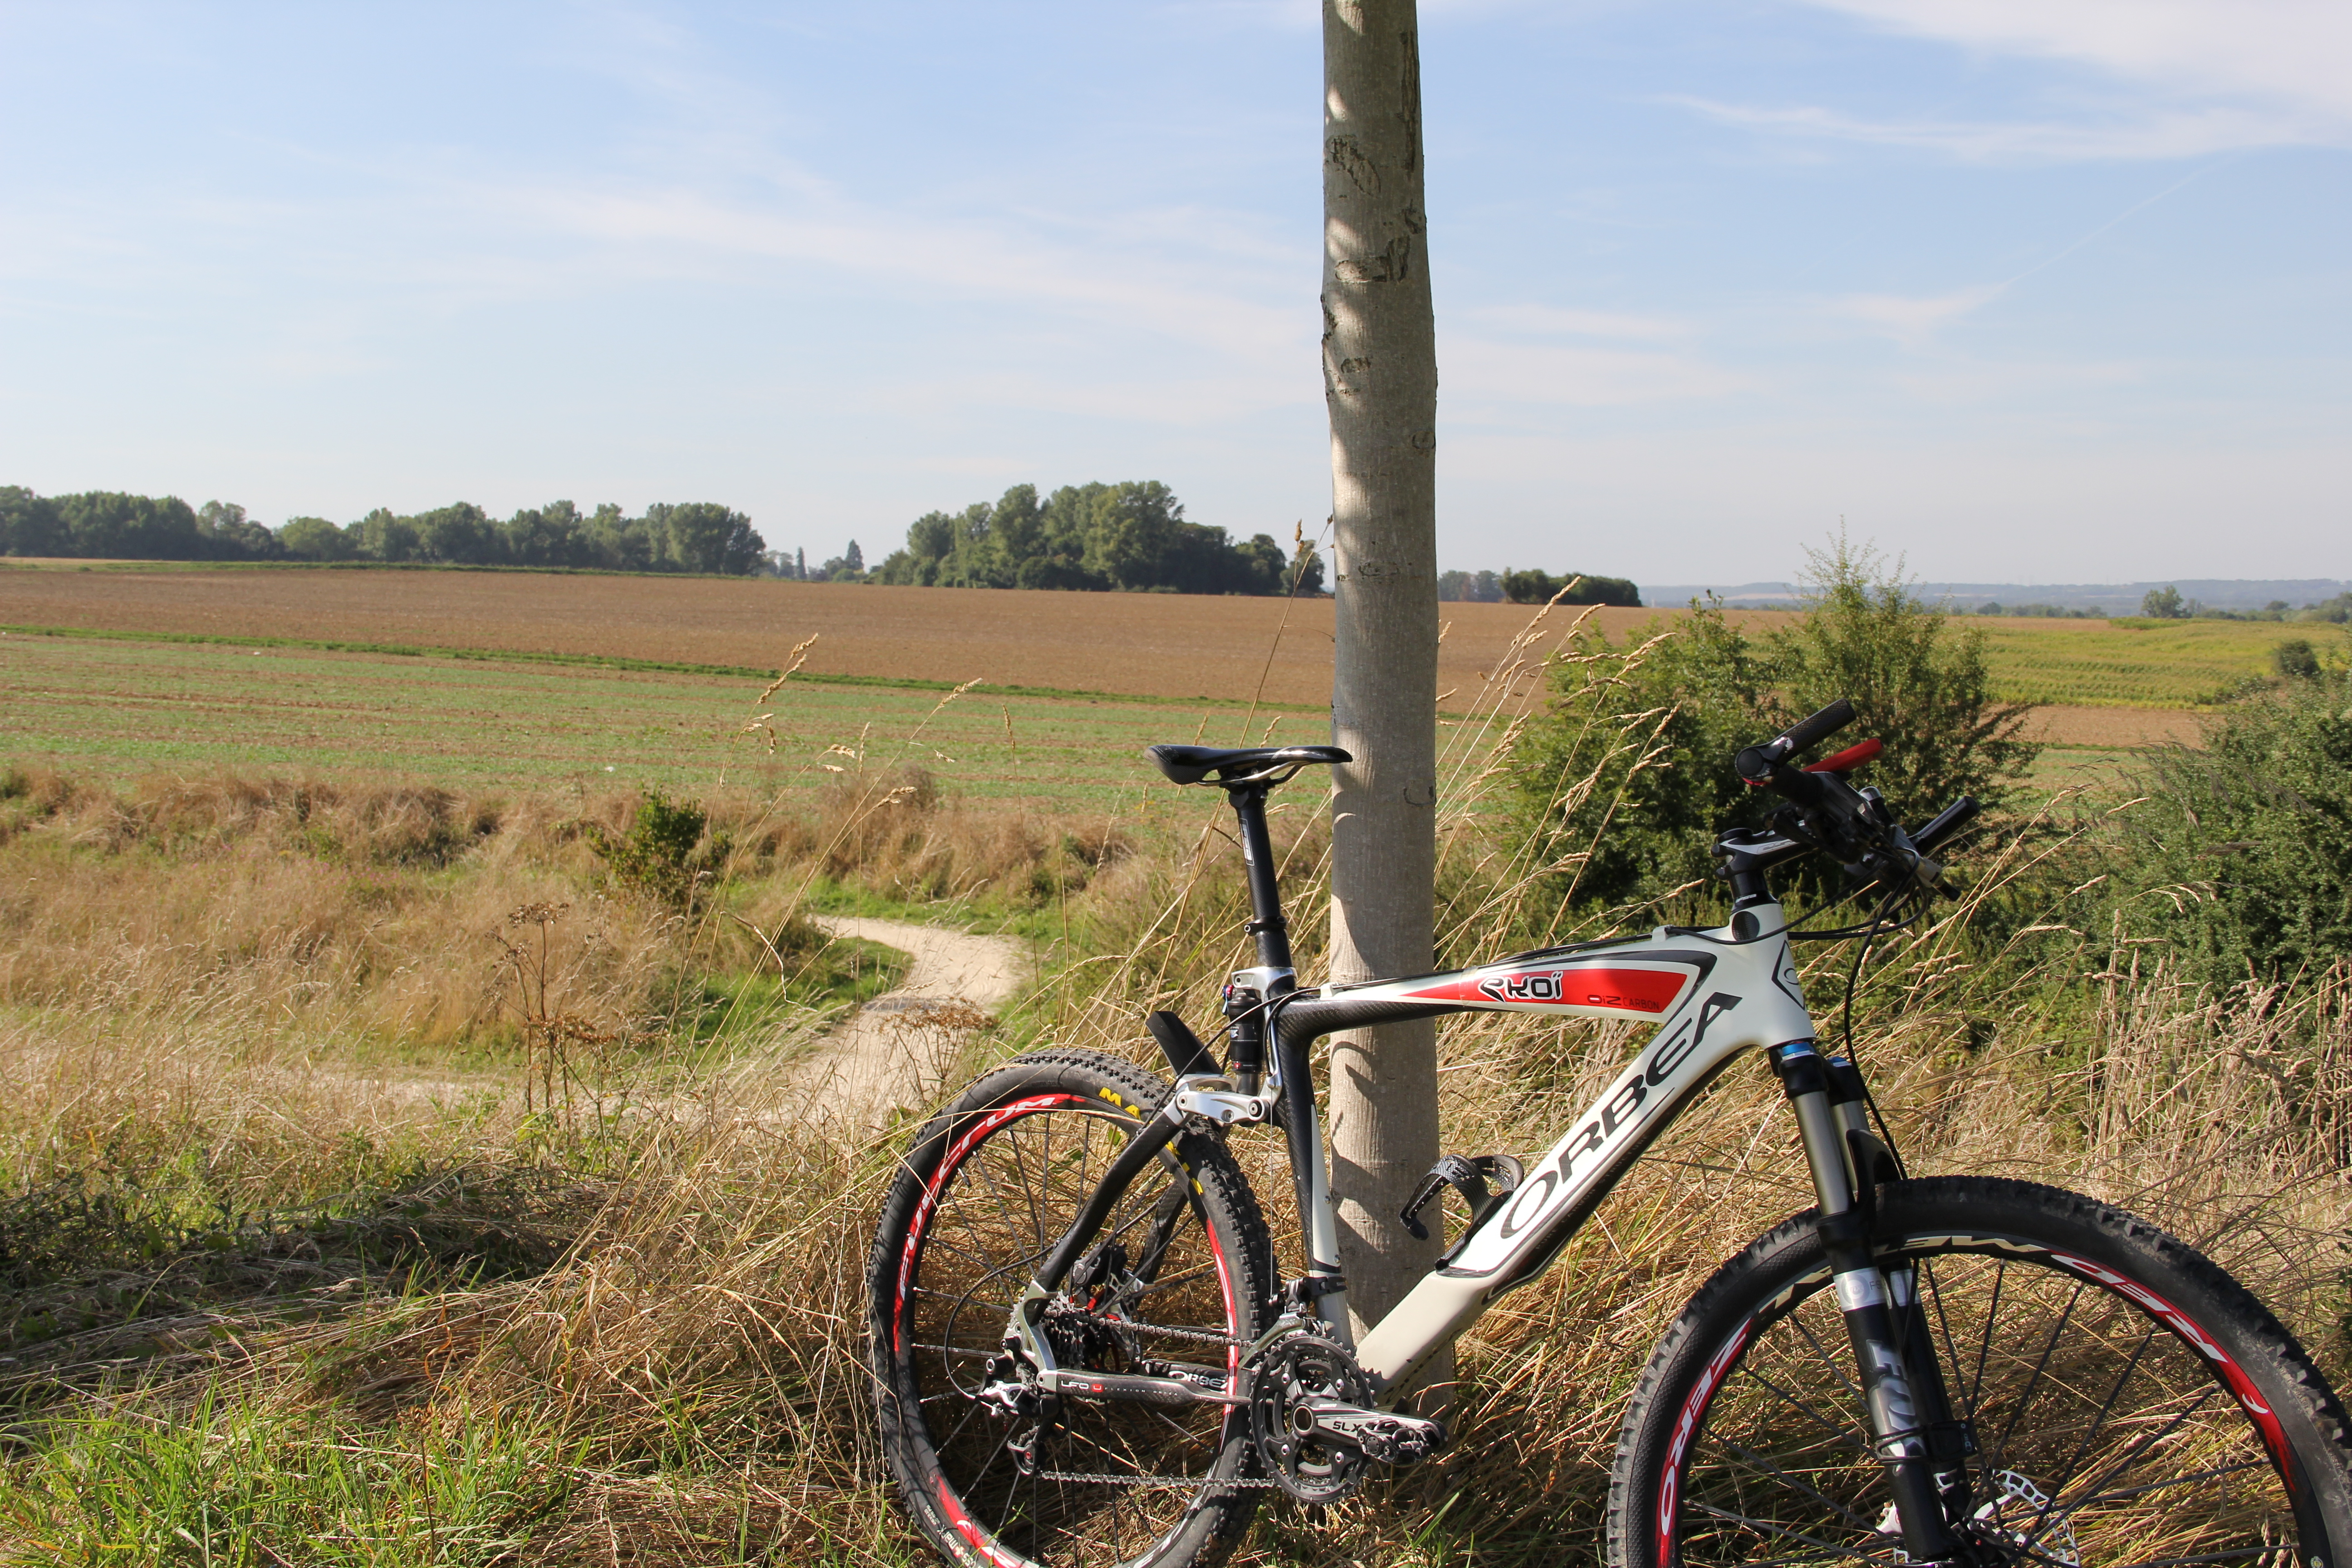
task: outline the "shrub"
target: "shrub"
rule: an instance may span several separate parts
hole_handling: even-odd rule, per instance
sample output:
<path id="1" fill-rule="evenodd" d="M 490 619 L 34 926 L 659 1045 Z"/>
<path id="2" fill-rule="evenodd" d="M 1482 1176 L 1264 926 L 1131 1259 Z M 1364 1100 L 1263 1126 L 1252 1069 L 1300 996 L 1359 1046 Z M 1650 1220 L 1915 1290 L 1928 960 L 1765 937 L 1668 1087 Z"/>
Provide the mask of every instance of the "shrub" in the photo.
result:
<path id="1" fill-rule="evenodd" d="M 709 816 L 697 803 L 672 800 L 657 788 L 650 788 L 639 801 L 628 829 L 617 837 L 598 825 L 583 824 L 585 834 L 620 882 L 680 909 L 691 905 L 705 866 L 724 861 L 727 846 L 715 842 L 707 853 L 699 853 Z"/>
<path id="2" fill-rule="evenodd" d="M 1589 624 L 1555 661 L 1548 705 L 1525 728 L 1513 752 L 1514 824 L 1528 843 L 1531 870 L 1546 884 L 1549 908 L 1603 908 L 1654 900 L 1708 875 L 1711 833 L 1746 804 L 1744 789 L 1727 764 L 1735 750 L 1759 738 L 1767 674 L 1756 646 L 1727 622 L 1718 605 L 1695 605 L 1687 616 L 1668 626 L 1654 623 L 1621 647 Z"/>
<path id="3" fill-rule="evenodd" d="M 1904 821 L 1920 822 L 1964 793 L 1990 810 L 2004 805 L 2040 751 L 2021 735 L 2032 705 L 1998 701 L 1992 697 L 1984 631 L 1958 624 L 1909 593 L 1897 563 L 1889 563 L 1866 546 L 1857 550 L 1841 535 L 1824 551 L 1809 552 L 1804 582 L 1810 615 L 1764 639 L 1776 692 L 1760 739 L 1843 696 L 1853 701 L 1858 720 L 1844 739 L 1877 736 L 1886 750 L 1859 778 L 1880 788 Z"/>
<path id="4" fill-rule="evenodd" d="M 1554 665 L 1551 699 L 1524 729 L 1514 752 L 1515 826 L 1528 837 L 1532 870 L 1549 883 L 1549 907 L 1589 910 L 1668 903 L 1692 918 L 1715 901 L 1709 879 L 1714 833 L 1760 814 L 1759 802 L 1730 772 L 1732 753 L 1843 696 L 1854 701 L 1858 721 L 1847 738 L 1879 737 L 1886 751 L 1857 781 L 1878 784 L 1902 818 L 1917 823 L 1963 793 L 1998 808 L 2039 751 L 2020 734 L 2031 708 L 1993 699 L 1982 631 L 1962 628 L 1911 594 L 1895 569 L 1841 538 L 1809 561 L 1810 614 L 1797 626 L 1751 640 L 1713 604 L 1698 604 L 1675 623 L 1654 623 L 1620 646 L 1588 626 Z M 1808 865 L 1801 898 L 1833 891 L 1834 868 Z"/>
<path id="5" fill-rule="evenodd" d="M 2313 644 L 2307 638 L 2292 638 L 2280 642 L 2273 652 L 2273 663 L 2278 674 L 2284 679 L 2315 679 L 2321 672 L 2321 663 Z"/>
<path id="6" fill-rule="evenodd" d="M 2125 923 L 2171 943 L 2188 971 L 2206 980 L 2282 979 L 2320 971 L 2352 950 L 2352 675 L 2329 670 L 2239 700 L 2208 724 L 2202 750 L 2173 746 L 2156 754 L 2136 781 L 2145 800 L 2126 818 Z"/>

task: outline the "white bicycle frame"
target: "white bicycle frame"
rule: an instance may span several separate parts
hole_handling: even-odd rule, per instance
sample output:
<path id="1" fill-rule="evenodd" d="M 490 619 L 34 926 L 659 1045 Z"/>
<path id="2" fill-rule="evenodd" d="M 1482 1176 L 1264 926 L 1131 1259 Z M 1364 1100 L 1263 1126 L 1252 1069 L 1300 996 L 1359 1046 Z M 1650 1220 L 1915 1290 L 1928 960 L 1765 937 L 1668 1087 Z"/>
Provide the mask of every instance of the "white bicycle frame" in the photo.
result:
<path id="1" fill-rule="evenodd" d="M 1353 1348 L 1383 1398 L 1391 1398 L 1501 1295 L 1537 1278 L 1639 1156 L 1732 1058 L 1751 1048 L 1809 1045 L 1814 1037 L 1779 905 L 1759 903 L 1740 912 L 1739 927 L 1758 934 L 1740 941 L 1730 927 L 1701 932 L 1660 931 L 1643 939 L 1517 956 L 1457 972 L 1295 992 L 1277 1007 L 1282 1058 L 1303 1069 L 1305 1040 L 1339 1029 L 1391 1019 L 1476 1011 L 1655 1021 L 1650 1041 L 1505 1198 L 1446 1249 L 1437 1265 Z M 1338 1258 L 1338 1233 L 1324 1152 L 1309 1095 L 1291 1095 L 1288 1120 L 1310 1260 Z M 1344 1290 L 1334 1290 L 1316 1301 L 1317 1310 L 1344 1342 L 1350 1337 Z"/>

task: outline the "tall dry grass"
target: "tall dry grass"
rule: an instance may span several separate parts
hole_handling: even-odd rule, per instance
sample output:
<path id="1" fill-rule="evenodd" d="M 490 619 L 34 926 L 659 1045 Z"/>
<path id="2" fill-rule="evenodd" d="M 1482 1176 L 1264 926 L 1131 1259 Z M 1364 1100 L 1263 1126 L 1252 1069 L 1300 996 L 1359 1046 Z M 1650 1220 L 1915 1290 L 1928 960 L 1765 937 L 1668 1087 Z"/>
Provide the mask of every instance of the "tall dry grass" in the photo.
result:
<path id="1" fill-rule="evenodd" d="M 895 1521 L 871 1433 L 859 1339 L 865 1248 L 901 1126 L 866 1138 L 794 1116 L 789 1085 L 742 1058 L 698 1058 L 625 1117 L 526 1115 L 518 1102 L 441 1104 L 314 1067 L 320 1011 L 297 1002 L 290 938 L 254 942 L 255 969 L 281 978 L 239 990 L 236 943 L 206 935 L 198 899 L 153 930 L 155 968 L 111 999 L 76 989 L 68 956 L 163 885 L 114 896 L 10 885 L 51 953 L 11 992 L 49 1021 L 0 1037 L 20 1170 L 42 1149 L 60 1163 L 124 1128 L 169 1128 L 194 1195 L 243 1181 L 256 1215 L 289 1189 L 314 1199 L 303 1213 L 255 1222 L 333 1278 L 238 1298 L 223 1284 L 184 1339 L 15 1376 L 18 1441 L 0 1512 L 25 1561 L 110 1562 L 105 1544 L 134 1538 L 184 1562 L 910 1563 L 920 1553 Z M 1856 1001 L 1863 1058 L 1915 1169 L 1988 1171 L 2061 1182 L 2140 1209 L 2215 1251 L 2340 1372 L 2346 1150 L 2352 1093 L 2352 971 L 2288 993 L 2196 991 L 2139 949 L 2067 932 L 2077 1005 L 2019 984 L 2016 919 L 1988 942 L 1982 917 L 2001 900 L 2032 901 L 2083 823 L 2053 819 L 1987 837 L 1971 899 L 1886 945 Z M 1243 1557 L 1265 1563 L 1546 1563 L 1594 1550 L 1606 1465 L 1625 1396 L 1653 1340 L 1706 1272 L 1809 1195 L 1780 1091 L 1759 1065 L 1722 1078 L 1539 1282 L 1507 1299 L 1462 1346 L 1453 1451 L 1315 1523 L 1272 1508 Z M 1044 929 L 1055 977 L 980 1047 L 1085 1043 L 1156 1062 L 1139 1018 L 1160 1005 L 1205 1021 L 1223 972 L 1246 959 L 1238 859 L 1213 795 L 1178 796 L 1202 826 L 1172 844 L 971 813 L 851 757 L 834 800 L 814 819 L 748 796 L 711 816 L 754 900 L 733 910 L 761 941 L 808 889 L 852 877 L 900 900 L 1036 896 L 1040 868 L 1084 891 Z M 1549 872 L 1492 830 L 1501 761 L 1560 621 L 1533 626 L 1446 748 L 1442 943 L 1461 963 L 1537 931 L 1586 935 L 1624 913 L 1558 928 L 1531 893 Z M 1632 1029 L 1488 1016 L 1455 1019 L 1440 1037 L 1448 1147 L 1526 1153 L 1547 1145 L 1636 1047 Z M 448 867 L 513 867 L 498 901 L 583 872 L 559 833 L 508 834 L 508 816 Z M 1328 837 L 1305 780 L 1275 819 L 1286 895 L 1304 913 L 1326 896 Z M 289 832 L 273 806 L 253 818 L 274 825 L 175 853 L 196 875 L 259 876 Z M 338 1214 L 378 1226 L 481 1230 L 478 1247 L 368 1248 L 331 1232 Z M 1276 1143 L 1251 1133 L 1239 1152 L 1277 1214 L 1287 1189 Z M 359 952 L 349 890 L 323 907 L 335 952 Z M 1655 715 L 1628 712 L 1596 745 L 1641 747 Z M 205 1560 L 166 1530 L 229 1518 Z M 382 940 L 446 952 L 426 918 Z M 1813 995 L 1835 994 L 1840 954 L 1817 955 Z M 64 825 L 110 820 L 96 804 L 53 808 Z M 260 893 L 236 931 L 278 931 Z M 126 1003 L 181 984 L 182 1010 Z M 1302 965 L 1311 973 L 1320 943 L 1300 920 Z"/>

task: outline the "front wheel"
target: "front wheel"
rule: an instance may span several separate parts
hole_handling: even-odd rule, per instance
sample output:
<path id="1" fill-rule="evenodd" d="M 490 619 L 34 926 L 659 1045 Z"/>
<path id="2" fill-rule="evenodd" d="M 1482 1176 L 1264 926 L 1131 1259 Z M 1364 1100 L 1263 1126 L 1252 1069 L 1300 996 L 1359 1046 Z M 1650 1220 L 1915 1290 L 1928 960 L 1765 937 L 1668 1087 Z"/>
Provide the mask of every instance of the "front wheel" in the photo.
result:
<path id="1" fill-rule="evenodd" d="M 1923 1415 L 1924 1436 L 1947 1464 L 1948 1520 L 1979 1564 L 2122 1565 L 2256 1563 L 2273 1568 L 2335 1568 L 2352 1534 L 2352 1454 L 2343 1410 L 2307 1356 L 2267 1310 L 2213 1264 L 2156 1227 L 2088 1198 L 2034 1184 L 1987 1178 L 1935 1178 L 1881 1188 L 1875 1248 L 1895 1300 L 1914 1387 L 1939 1385 L 1947 1410 Z M 1760 1563 L 1909 1563 L 1856 1393 L 1852 1352 L 1811 1215 L 1786 1221 L 1722 1268 L 1670 1328 L 1640 1382 L 1619 1444 L 1608 1517 L 1611 1562 L 1627 1568 Z"/>
<path id="2" fill-rule="evenodd" d="M 1265 1226 L 1241 1171 L 1218 1138 L 1186 1133 L 1131 1184 L 1039 1325 L 1061 1369 L 1173 1380 L 1213 1396 L 1175 1405 L 1039 1395 L 1005 1342 L 1013 1305 L 1128 1139 L 1160 1109 L 1167 1085 L 1127 1062 L 1091 1051 L 1058 1050 L 1021 1057 L 980 1079 L 918 1132 L 887 1197 L 869 1267 L 869 1340 L 881 1438 L 911 1521 L 950 1561 L 980 1568 L 1190 1568 L 1222 1557 L 1241 1536 L 1267 1482 L 1259 1473 L 1242 1384 L 1242 1354 L 1263 1331 L 1274 1266 Z"/>

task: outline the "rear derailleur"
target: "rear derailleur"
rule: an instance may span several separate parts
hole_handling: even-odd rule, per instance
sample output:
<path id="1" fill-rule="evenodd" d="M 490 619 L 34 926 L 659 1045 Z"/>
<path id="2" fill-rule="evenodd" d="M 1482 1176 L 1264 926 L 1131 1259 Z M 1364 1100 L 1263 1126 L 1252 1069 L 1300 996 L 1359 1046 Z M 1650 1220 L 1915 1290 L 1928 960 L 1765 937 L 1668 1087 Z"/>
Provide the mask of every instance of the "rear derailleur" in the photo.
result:
<path id="1" fill-rule="evenodd" d="M 1318 1507 L 1342 1500 L 1361 1486 L 1368 1462 L 1394 1465 L 1414 1462 L 1444 1447 L 1447 1435 L 1441 1422 L 1370 1407 L 1371 1384 L 1347 1348 L 1317 1330 L 1301 1324 L 1279 1332 L 1262 1345 L 1250 1360 L 1250 1410 L 1254 1440 L 1268 1473 L 1280 1487 L 1299 1501 Z"/>

